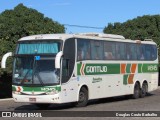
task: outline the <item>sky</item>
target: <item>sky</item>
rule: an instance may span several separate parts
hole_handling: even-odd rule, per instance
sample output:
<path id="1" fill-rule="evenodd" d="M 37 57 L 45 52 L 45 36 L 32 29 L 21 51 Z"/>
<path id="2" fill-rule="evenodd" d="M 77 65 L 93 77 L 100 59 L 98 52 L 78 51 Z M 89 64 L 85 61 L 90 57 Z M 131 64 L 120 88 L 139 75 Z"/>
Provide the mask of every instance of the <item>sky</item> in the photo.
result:
<path id="1" fill-rule="evenodd" d="M 21 3 L 26 6 L 30 8 L 36 9 L 38 11 L 44 14 L 45 17 L 48 17 L 62 24 L 85 26 L 95 27 L 97 28 L 85 28 L 81 27 L 65 26 L 66 30 L 66 33 L 75 33 L 96 32 L 103 32 L 103 28 L 109 24 L 107 23 L 122 22 L 120 23 L 130 20 L 139 16 L 148 15 L 155 15 L 160 14 L 160 0 L 0 0 L 0 13 L 6 10 L 12 9 L 16 6 Z"/>

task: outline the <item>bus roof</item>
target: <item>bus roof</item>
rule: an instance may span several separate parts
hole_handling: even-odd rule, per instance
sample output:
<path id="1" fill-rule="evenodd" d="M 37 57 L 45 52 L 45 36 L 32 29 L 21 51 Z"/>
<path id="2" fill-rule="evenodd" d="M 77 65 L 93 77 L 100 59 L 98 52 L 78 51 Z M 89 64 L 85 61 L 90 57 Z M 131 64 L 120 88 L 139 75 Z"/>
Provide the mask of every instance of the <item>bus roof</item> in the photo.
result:
<path id="1" fill-rule="evenodd" d="M 63 40 L 70 38 L 74 37 L 73 36 L 73 34 L 40 34 L 38 35 L 33 35 L 24 37 L 18 40 L 18 41 L 22 41 L 33 40 L 42 40 L 51 39 L 55 39 L 60 40 L 58 39 Z"/>
<path id="2" fill-rule="evenodd" d="M 91 39 L 100 40 L 113 41 L 128 42 L 139 43 L 152 44 L 156 44 L 156 43 L 152 41 L 154 40 L 149 39 L 143 40 L 145 41 L 138 40 L 124 39 L 126 38 L 121 35 L 110 34 L 98 33 L 84 33 L 70 34 L 66 34 L 62 33 L 64 34 L 43 34 L 28 36 L 22 38 L 17 41 L 21 41 L 36 40 L 61 40 L 65 41 L 66 39 L 73 38 L 78 38 Z"/>

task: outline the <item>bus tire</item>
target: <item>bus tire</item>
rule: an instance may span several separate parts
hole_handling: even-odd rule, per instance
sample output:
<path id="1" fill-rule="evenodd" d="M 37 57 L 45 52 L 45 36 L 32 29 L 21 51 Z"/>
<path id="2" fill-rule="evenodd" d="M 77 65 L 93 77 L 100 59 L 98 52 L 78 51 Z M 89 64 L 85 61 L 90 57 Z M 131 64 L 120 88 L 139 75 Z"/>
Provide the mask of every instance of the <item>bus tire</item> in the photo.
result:
<path id="1" fill-rule="evenodd" d="M 142 97 L 142 98 L 146 96 L 148 91 L 148 87 L 147 83 L 143 83 L 142 85 L 140 97 Z"/>
<path id="2" fill-rule="evenodd" d="M 78 102 L 76 103 L 76 107 L 83 107 L 87 105 L 88 101 L 88 90 L 84 87 L 83 87 L 80 89 Z"/>
<path id="3" fill-rule="evenodd" d="M 34 104 L 40 109 L 47 109 L 50 105 L 51 104 Z"/>
<path id="4" fill-rule="evenodd" d="M 140 97 L 140 95 L 141 89 L 140 91 L 140 86 L 137 82 L 134 87 L 134 89 L 133 98 L 136 99 Z"/>

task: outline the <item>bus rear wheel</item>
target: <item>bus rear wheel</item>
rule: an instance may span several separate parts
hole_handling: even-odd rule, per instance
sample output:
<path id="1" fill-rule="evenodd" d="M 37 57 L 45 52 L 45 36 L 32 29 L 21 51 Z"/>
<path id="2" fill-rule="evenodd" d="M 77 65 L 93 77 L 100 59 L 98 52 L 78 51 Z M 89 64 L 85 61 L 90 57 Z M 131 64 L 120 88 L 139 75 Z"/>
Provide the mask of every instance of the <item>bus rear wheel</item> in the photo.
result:
<path id="1" fill-rule="evenodd" d="M 77 107 L 83 107 L 87 105 L 88 101 L 88 90 L 84 87 L 83 87 L 80 89 L 78 102 L 76 104 Z"/>
<path id="2" fill-rule="evenodd" d="M 148 87 L 147 83 L 143 83 L 142 85 L 140 97 L 141 95 L 142 98 L 146 96 L 148 91 Z"/>
<path id="3" fill-rule="evenodd" d="M 140 86 L 137 82 L 134 87 L 134 89 L 133 98 L 136 99 L 140 97 L 140 95 L 141 89 L 140 91 Z"/>

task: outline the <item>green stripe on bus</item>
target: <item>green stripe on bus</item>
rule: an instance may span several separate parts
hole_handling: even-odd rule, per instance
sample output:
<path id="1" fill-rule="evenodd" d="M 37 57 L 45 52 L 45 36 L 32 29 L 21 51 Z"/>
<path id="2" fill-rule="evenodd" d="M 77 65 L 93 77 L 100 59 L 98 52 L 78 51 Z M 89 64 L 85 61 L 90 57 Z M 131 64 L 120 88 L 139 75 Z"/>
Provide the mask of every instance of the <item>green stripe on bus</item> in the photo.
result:
<path id="1" fill-rule="evenodd" d="M 154 72 L 158 72 L 158 64 L 138 64 L 138 73 L 149 73 L 152 72 L 150 73 Z"/>
<path id="2" fill-rule="evenodd" d="M 24 92 L 34 92 L 32 91 L 37 92 L 45 92 L 58 91 L 58 92 L 61 91 L 61 86 L 57 86 L 47 87 L 49 86 L 43 87 L 29 87 L 19 86 L 22 90 Z M 17 86 L 12 86 L 12 91 L 16 91 L 16 87 L 19 87 Z"/>
<path id="3" fill-rule="evenodd" d="M 131 64 L 127 64 L 126 71 L 126 73 L 131 73 Z"/>
<path id="4" fill-rule="evenodd" d="M 77 74 L 80 75 L 81 74 L 80 71 L 82 64 L 77 64 Z"/>
<path id="5" fill-rule="evenodd" d="M 138 64 L 138 73 L 142 73 L 142 64 Z"/>
<path id="6" fill-rule="evenodd" d="M 79 63 L 78 65 L 77 63 L 77 75 L 95 75 L 110 74 L 120 74 L 120 73 L 121 67 L 120 69 L 120 64 L 93 64 L 89 63 L 87 64 L 83 64 L 83 65 Z M 137 71 L 139 73 L 147 73 L 158 72 L 158 64 L 150 64 L 144 63 L 146 64 L 138 64 Z M 131 64 L 127 64 L 126 67 L 126 73 L 131 73 Z"/>
<path id="7" fill-rule="evenodd" d="M 158 64 L 143 64 L 143 65 L 142 69 L 143 73 L 154 72 L 158 72 Z"/>
<path id="8" fill-rule="evenodd" d="M 126 85 L 128 84 L 128 76 L 130 75 L 123 75 L 123 84 Z"/>

